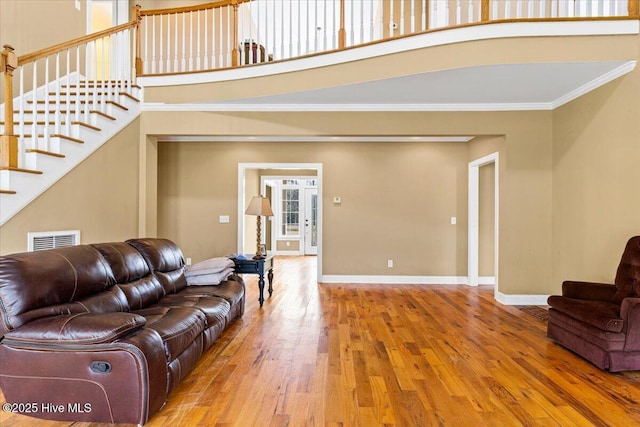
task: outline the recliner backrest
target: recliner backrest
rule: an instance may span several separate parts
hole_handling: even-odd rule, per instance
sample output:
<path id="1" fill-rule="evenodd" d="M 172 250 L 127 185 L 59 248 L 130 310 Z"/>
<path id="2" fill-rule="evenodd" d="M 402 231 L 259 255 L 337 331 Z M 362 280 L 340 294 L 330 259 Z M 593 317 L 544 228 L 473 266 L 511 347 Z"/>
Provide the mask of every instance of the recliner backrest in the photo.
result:
<path id="1" fill-rule="evenodd" d="M 188 286 L 184 274 L 184 270 L 185 264 L 182 252 L 178 246 L 171 240 L 159 238 L 140 238 L 127 240 L 127 243 L 136 248 L 144 258 L 149 266 L 153 274 L 158 280 L 162 286 L 166 294 L 171 294 L 176 293 Z"/>
<path id="2" fill-rule="evenodd" d="M 113 287 L 116 281 L 110 266 L 97 249 L 87 245 L 79 245 L 70 247 L 0 256 L 0 336 L 32 320 L 44 317 L 86 311 L 76 302 L 108 290 Z"/>
<path id="3" fill-rule="evenodd" d="M 613 301 L 620 304 L 624 298 L 636 296 L 640 297 L 640 236 L 635 236 L 628 241 L 619 264 L 614 282 L 617 290 L 614 296 Z"/>
<path id="4" fill-rule="evenodd" d="M 154 304 L 164 296 L 164 291 L 161 285 L 151 273 L 149 266 L 141 254 L 132 246 L 124 242 L 107 243 L 93 244 L 92 246 L 100 252 L 109 264 L 113 272 L 118 288 L 122 290 L 128 303 L 129 309 L 134 310 L 142 309 Z"/>

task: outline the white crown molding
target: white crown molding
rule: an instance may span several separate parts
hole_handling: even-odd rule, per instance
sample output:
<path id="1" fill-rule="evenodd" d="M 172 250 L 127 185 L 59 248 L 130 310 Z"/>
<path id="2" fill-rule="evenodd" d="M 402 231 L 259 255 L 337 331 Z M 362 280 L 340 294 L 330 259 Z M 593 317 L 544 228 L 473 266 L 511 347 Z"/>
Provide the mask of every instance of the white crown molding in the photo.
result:
<path id="1" fill-rule="evenodd" d="M 551 109 L 555 109 L 608 83 L 634 70 L 636 65 L 637 61 L 629 61 L 601 76 L 562 96 L 551 103 Z"/>
<path id="2" fill-rule="evenodd" d="M 489 103 L 467 104 L 265 104 L 253 103 L 239 104 L 211 103 L 168 104 L 162 103 L 143 103 L 141 111 L 152 111 L 175 112 L 181 111 L 196 112 L 395 112 L 447 112 L 518 111 L 553 110 L 553 102 L 541 102 L 539 103 Z"/>
<path id="3" fill-rule="evenodd" d="M 199 136 L 189 135 L 163 135 L 157 137 L 158 141 L 167 142 L 246 142 L 250 141 L 261 142 L 324 142 L 328 141 L 345 142 L 468 142 L 474 138 L 471 136 L 386 136 L 382 137 L 378 136 L 276 136 L 267 135 L 263 136 L 211 135 L 203 135 Z"/>
<path id="4" fill-rule="evenodd" d="M 627 20 L 577 21 L 533 22 L 508 22 L 449 29 L 411 36 L 341 51 L 278 62 L 259 64 L 253 66 L 211 71 L 182 74 L 139 76 L 137 80 L 138 84 L 144 87 L 151 87 L 207 83 L 236 80 L 262 76 L 266 76 L 322 67 L 424 48 L 478 40 L 524 37 L 575 36 L 604 35 L 631 35 L 640 33 L 640 21 L 636 19 Z"/>

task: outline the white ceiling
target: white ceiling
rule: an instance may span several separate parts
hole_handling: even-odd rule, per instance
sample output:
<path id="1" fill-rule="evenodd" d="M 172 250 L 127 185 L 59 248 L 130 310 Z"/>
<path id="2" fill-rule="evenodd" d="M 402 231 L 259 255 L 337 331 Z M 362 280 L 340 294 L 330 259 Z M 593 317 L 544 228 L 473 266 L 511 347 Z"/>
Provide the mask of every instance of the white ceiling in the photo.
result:
<path id="1" fill-rule="evenodd" d="M 602 62 L 582 62 L 503 64 L 480 66 L 430 72 L 326 88 L 267 96 L 217 101 L 214 104 L 244 106 L 267 106 L 271 109 L 287 106 L 297 106 L 301 109 L 310 108 L 320 109 L 340 106 L 340 109 L 358 108 L 385 109 L 465 110 L 490 109 L 553 109 L 633 70 L 636 61 L 606 61 Z"/>

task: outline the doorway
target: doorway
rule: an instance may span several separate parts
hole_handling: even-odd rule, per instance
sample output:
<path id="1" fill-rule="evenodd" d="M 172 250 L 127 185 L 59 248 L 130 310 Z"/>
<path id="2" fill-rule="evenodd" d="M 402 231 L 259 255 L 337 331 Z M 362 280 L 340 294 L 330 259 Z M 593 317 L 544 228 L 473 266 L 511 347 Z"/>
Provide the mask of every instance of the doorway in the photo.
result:
<path id="1" fill-rule="evenodd" d="M 469 163 L 468 176 L 469 174 L 468 202 L 468 285 L 473 286 L 477 286 L 483 284 L 490 284 L 483 276 L 482 281 L 479 273 L 480 269 L 479 261 L 480 257 L 480 196 L 481 192 L 480 177 L 480 168 L 489 165 L 493 165 L 494 172 L 493 177 L 494 184 L 493 199 L 493 272 L 494 296 L 497 296 L 499 291 L 498 266 L 499 242 L 498 238 L 499 234 L 499 156 L 497 152 L 476 160 Z"/>
<path id="2" fill-rule="evenodd" d="M 317 280 L 322 282 L 322 187 L 322 163 L 238 163 L 238 207 L 237 252 L 242 253 L 244 248 L 245 236 L 245 219 L 246 202 L 248 195 L 247 191 L 252 192 L 257 190 L 246 189 L 246 176 L 255 174 L 256 170 L 292 170 L 294 175 L 297 171 L 314 171 L 315 175 L 312 177 L 315 182 L 316 191 L 315 204 L 315 251 L 317 254 Z M 272 203 L 277 203 L 273 193 L 277 193 L 272 187 L 271 192 Z M 262 187 L 263 196 L 267 191 L 267 187 Z M 305 197 L 298 199 L 302 202 L 307 199 Z M 272 239 L 271 245 L 278 245 Z M 274 228 L 276 227 L 273 223 L 270 227 Z M 310 221 L 310 228 L 312 228 L 312 221 Z M 262 235 L 266 235 L 264 228 Z M 303 178 L 301 175 L 294 178 Z M 304 245 L 301 252 L 304 253 Z"/>

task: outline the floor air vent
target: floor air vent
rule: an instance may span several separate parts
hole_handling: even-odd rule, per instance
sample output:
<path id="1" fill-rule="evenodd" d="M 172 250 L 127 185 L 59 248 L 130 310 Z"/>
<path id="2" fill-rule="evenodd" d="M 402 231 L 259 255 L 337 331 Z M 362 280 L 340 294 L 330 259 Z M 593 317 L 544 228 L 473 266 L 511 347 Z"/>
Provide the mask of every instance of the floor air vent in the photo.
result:
<path id="1" fill-rule="evenodd" d="M 32 232 L 28 233 L 28 251 L 35 251 L 51 249 L 55 248 L 72 246 L 80 244 L 80 230 L 72 230 L 70 231 L 38 232 Z"/>

